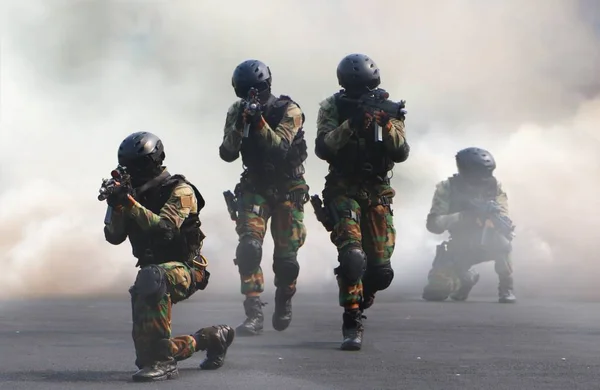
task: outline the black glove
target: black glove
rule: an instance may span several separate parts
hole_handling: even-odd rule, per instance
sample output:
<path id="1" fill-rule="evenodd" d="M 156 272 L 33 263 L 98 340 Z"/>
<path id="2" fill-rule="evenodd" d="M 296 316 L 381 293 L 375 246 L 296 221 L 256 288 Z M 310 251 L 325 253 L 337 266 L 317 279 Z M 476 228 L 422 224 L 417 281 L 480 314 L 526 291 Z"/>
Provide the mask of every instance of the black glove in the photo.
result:
<path id="1" fill-rule="evenodd" d="M 244 112 L 246 123 L 250 123 L 251 124 L 251 128 L 255 128 L 258 123 L 260 122 L 262 115 L 262 108 L 259 104 L 258 107 L 253 110 L 246 108 Z"/>
<path id="2" fill-rule="evenodd" d="M 360 131 L 363 130 L 368 127 L 368 119 L 369 119 L 366 114 L 362 109 L 356 109 L 350 117 L 349 120 L 349 124 L 352 129 Z"/>
<path id="3" fill-rule="evenodd" d="M 128 201 L 128 191 L 124 188 L 120 188 L 107 197 L 106 202 L 107 200 L 107 204 L 113 208 L 115 208 L 119 206 L 124 206 Z"/>

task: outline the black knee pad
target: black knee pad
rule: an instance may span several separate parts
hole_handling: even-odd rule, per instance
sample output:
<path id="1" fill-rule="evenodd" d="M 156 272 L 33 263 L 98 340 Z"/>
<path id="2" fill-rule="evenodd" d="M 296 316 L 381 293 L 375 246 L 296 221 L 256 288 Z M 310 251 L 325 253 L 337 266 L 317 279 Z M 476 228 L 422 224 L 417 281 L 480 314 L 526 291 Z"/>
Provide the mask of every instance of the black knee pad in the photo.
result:
<path id="1" fill-rule="evenodd" d="M 391 266 L 391 263 L 388 262 L 380 265 L 368 267 L 363 278 L 363 285 L 365 289 L 373 292 L 380 291 L 387 289 L 391 284 L 393 280 L 394 276 L 394 272 Z"/>
<path id="2" fill-rule="evenodd" d="M 276 286 L 279 287 L 288 286 L 294 282 L 298 278 L 299 274 L 299 264 L 296 255 L 285 257 L 280 257 L 274 258 L 273 269 L 276 279 Z"/>
<path id="3" fill-rule="evenodd" d="M 167 287 L 166 274 L 163 268 L 156 265 L 149 265 L 142 268 L 138 273 L 133 287 L 135 294 L 152 303 L 157 303 L 167 294 Z"/>
<path id="4" fill-rule="evenodd" d="M 335 273 L 349 284 L 355 284 L 359 282 L 363 276 L 366 268 L 366 254 L 361 248 L 349 248 L 340 253 L 337 260 L 340 262 L 340 266 L 336 268 Z"/>
<path id="5" fill-rule="evenodd" d="M 250 236 L 243 236 L 240 240 L 236 250 L 236 262 L 242 275 L 247 275 L 252 273 L 260 265 L 262 257 L 262 245 L 260 241 Z"/>

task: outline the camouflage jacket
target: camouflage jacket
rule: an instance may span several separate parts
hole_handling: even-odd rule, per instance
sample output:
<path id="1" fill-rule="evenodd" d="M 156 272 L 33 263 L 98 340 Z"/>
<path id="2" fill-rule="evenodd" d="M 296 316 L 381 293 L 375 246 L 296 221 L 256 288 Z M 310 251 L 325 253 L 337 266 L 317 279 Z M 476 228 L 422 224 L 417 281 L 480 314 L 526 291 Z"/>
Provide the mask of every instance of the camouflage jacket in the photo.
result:
<path id="1" fill-rule="evenodd" d="M 145 193 L 129 205 L 121 206 L 111 210 L 110 222 L 104 226 L 105 237 L 108 242 L 114 245 L 119 245 L 128 237 L 132 246 L 133 254 L 139 260 L 138 265 L 157 264 L 173 261 L 187 262 L 198 255 L 201 248 L 204 235 L 200 229 L 199 212 L 204 206 L 204 201 L 198 191 L 182 176 L 176 174 Z M 189 251 L 198 251 L 194 255 Z"/>
<path id="2" fill-rule="evenodd" d="M 330 172 L 328 176 L 326 186 L 330 187 L 334 193 L 341 192 L 351 193 L 366 192 L 379 196 L 394 197 L 394 192 L 389 185 L 388 172 L 392 170 L 395 163 L 403 162 L 408 158 L 409 148 L 406 138 L 404 121 L 394 118 L 390 119 L 391 127 L 389 131 L 382 130 L 383 142 L 378 144 L 374 143 L 374 129 L 373 125 L 360 134 L 349 126 L 348 113 L 341 113 L 335 95 L 332 95 L 320 103 L 317 121 L 317 133 L 315 149 L 318 157 L 330 163 Z"/>
<path id="3" fill-rule="evenodd" d="M 434 234 L 442 234 L 445 230 L 436 221 L 436 216 L 448 215 L 468 210 L 467 200 L 484 201 L 494 200 L 499 206 L 500 210 L 499 215 L 507 218 L 509 214 L 507 195 L 499 181 L 495 177 L 490 185 L 478 188 L 466 185 L 462 180 L 459 175 L 455 175 L 438 183 L 433 198 L 431 208 L 427 217 L 427 229 Z M 468 218 L 464 218 L 461 221 L 448 230 L 453 240 L 475 240 L 482 229 Z"/>

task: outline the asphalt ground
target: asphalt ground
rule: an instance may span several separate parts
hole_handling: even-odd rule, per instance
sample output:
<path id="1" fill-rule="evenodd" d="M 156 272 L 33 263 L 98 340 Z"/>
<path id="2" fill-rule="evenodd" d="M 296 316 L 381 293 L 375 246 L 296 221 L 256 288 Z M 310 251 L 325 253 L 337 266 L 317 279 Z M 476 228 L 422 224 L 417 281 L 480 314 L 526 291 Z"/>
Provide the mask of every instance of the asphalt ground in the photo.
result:
<path id="1" fill-rule="evenodd" d="M 131 336 L 130 304 L 125 294 L 122 298 L 15 301 L 0 302 L 0 389 L 62 389 L 117 389 L 142 386 L 149 389 L 276 389 L 280 390 L 307 389 L 444 389 L 511 389 L 600 389 L 600 307 L 599 303 L 524 299 L 513 305 L 498 304 L 495 297 L 473 296 L 466 302 L 433 303 L 421 301 L 418 297 L 385 297 L 368 310 L 363 350 L 356 352 L 341 351 L 341 309 L 336 306 L 335 297 L 298 295 L 294 302 L 294 320 L 285 332 L 277 332 L 271 327 L 272 295 L 264 295 L 270 303 L 265 307 L 265 333 L 256 337 L 237 337 L 229 350 L 225 366 L 215 371 L 202 371 L 197 368 L 205 354 L 199 353 L 179 364 L 180 379 L 154 383 L 133 383 L 130 376 L 135 370 Z M 198 294 L 188 301 L 175 306 L 173 312 L 173 334 L 190 334 L 202 326 L 225 323 L 235 326 L 243 319 L 241 298 L 216 298 Z"/>

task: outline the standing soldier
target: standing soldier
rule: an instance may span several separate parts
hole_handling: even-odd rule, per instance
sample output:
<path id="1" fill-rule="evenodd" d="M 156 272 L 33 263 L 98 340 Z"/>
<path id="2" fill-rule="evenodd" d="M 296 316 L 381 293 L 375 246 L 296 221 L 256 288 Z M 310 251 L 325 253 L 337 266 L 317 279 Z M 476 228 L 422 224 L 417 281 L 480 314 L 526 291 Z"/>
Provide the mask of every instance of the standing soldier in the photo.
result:
<path id="1" fill-rule="evenodd" d="M 177 362 L 188 358 L 197 351 L 207 351 L 207 357 L 199 366 L 203 369 L 217 369 L 223 365 L 227 349 L 234 339 L 235 331 L 225 324 L 203 328 L 193 334 L 175 337 L 171 337 L 171 311 L 172 305 L 187 299 L 198 290 L 203 290 L 208 283 L 209 277 L 206 260 L 201 253 L 204 235 L 200 228 L 199 212 L 204 206 L 204 200 L 196 188 L 183 175 L 171 175 L 162 164 L 165 157 L 163 144 L 156 135 L 146 132 L 138 132 L 130 135 L 121 143 L 118 152 L 119 167 L 113 173 L 113 178 L 102 183 L 99 200 L 106 200 L 109 206 L 104 228 L 105 238 L 110 244 L 119 245 L 128 238 L 132 246 L 133 254 L 138 260 L 136 266 L 141 267 L 134 284 L 130 290 L 132 302 L 133 329 L 132 333 L 136 355 L 135 363 L 139 369 L 133 376 L 133 381 L 153 381 L 171 379 L 178 377 Z"/>
<path id="2" fill-rule="evenodd" d="M 316 155 L 330 164 L 323 194 L 325 208 L 321 208 L 318 196 L 313 196 L 312 201 L 318 218 L 331 233 L 331 241 L 337 246 L 339 266 L 335 270 L 339 287 L 339 304 L 344 308 L 342 329 L 343 337 L 342 350 L 360 350 L 362 343 L 363 327 L 362 323 L 363 311 L 373 304 L 376 292 L 389 288 L 394 276 L 391 260 L 395 245 L 395 231 L 391 205 L 395 192 L 390 185 L 389 173 L 396 163 L 404 162 L 409 157 L 409 147 L 405 135 L 403 102 L 399 104 L 388 100 L 385 91 L 377 88 L 380 84 L 380 72 L 373 60 L 362 54 L 351 54 L 342 59 L 337 68 L 338 82 L 344 89 L 321 102 L 317 122 Z"/>
<path id="3" fill-rule="evenodd" d="M 423 292 L 423 299 L 430 301 L 443 301 L 449 297 L 454 300 L 463 301 L 467 299 L 470 292 L 479 279 L 479 274 L 470 268 L 476 264 L 494 259 L 496 272 L 499 278 L 498 290 L 500 303 L 512 303 L 516 301 L 513 290 L 511 251 L 514 226 L 508 215 L 508 200 L 500 182 L 492 175 L 497 165 L 491 153 L 483 149 L 471 147 L 459 151 L 456 155 L 457 174 L 437 184 L 426 226 L 429 231 L 435 234 L 450 233 L 450 240 L 438 245 L 432 268 L 428 276 L 428 282 Z"/>
<path id="4" fill-rule="evenodd" d="M 256 335 L 262 332 L 264 319 L 260 295 L 264 290 L 264 281 L 261 265 L 263 243 L 267 228 L 267 222 L 271 217 L 271 232 L 274 242 L 273 269 L 275 276 L 275 307 L 272 319 L 273 328 L 281 332 L 288 327 L 292 318 L 291 300 L 296 291 L 296 284 L 300 269 L 296 254 L 306 240 L 306 230 L 303 222 L 304 214 L 304 205 L 308 200 L 308 187 L 305 181 L 303 163 L 307 156 L 307 149 L 302 128 L 305 118 L 300 106 L 288 96 L 275 97 L 271 92 L 271 73 L 269 67 L 257 60 L 247 60 L 238 65 L 233 72 L 232 85 L 238 99 L 228 110 L 225 123 L 223 141 L 219 149 L 220 157 L 227 162 L 234 162 L 241 153 L 244 170 L 233 194 L 228 191 L 224 193 L 231 217 L 236 221 L 236 229 L 239 239 L 234 262 L 238 267 L 241 279 L 241 292 L 245 297 L 244 306 L 246 318 L 235 331 L 240 335 Z"/>

